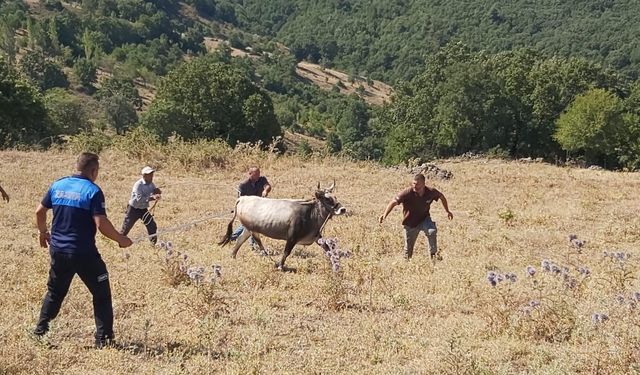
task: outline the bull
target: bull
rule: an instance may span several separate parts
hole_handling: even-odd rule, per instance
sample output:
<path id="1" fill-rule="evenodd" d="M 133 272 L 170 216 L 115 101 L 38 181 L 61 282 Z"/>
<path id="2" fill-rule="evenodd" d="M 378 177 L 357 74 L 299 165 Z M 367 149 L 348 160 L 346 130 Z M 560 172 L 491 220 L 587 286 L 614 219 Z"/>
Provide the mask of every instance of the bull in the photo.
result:
<path id="1" fill-rule="evenodd" d="M 346 214 L 346 208 L 342 206 L 332 194 L 335 185 L 335 181 L 329 188 L 321 189 L 319 183 L 314 199 L 306 200 L 273 199 L 254 196 L 240 196 L 236 202 L 234 216 L 228 224 L 226 234 L 218 243 L 223 246 L 230 242 L 233 223 L 236 217 L 240 220 L 245 229 L 238 238 L 231 254 L 234 259 L 240 247 L 252 234 L 261 251 L 265 251 L 258 233 L 267 237 L 286 241 L 282 258 L 277 266 L 280 270 L 284 270 L 284 263 L 296 244 L 309 245 L 317 241 L 321 236 L 321 232 L 325 224 L 332 216 Z"/>

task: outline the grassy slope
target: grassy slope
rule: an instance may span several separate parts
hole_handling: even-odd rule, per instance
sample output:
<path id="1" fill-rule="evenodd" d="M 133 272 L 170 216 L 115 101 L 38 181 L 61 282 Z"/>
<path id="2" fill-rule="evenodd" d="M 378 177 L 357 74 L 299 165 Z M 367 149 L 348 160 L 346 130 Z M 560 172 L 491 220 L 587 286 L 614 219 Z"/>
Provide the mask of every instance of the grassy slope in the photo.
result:
<path id="1" fill-rule="evenodd" d="M 616 274 L 600 255 L 605 248 L 631 251 L 630 270 L 637 275 L 640 220 L 637 215 L 640 175 L 572 169 L 494 161 L 441 161 L 439 165 L 454 172 L 454 180 L 432 182 L 446 194 L 456 217 L 448 223 L 439 202 L 431 209 L 438 224 L 444 260 L 434 266 L 426 260 L 424 237 L 418 241 L 418 253 L 409 264 L 401 258 L 400 209 L 396 209 L 382 227 L 375 221 L 390 198 L 410 181 L 410 174 L 365 163 L 353 163 L 330 158 L 305 161 L 289 157 L 277 159 L 263 155 L 241 155 L 225 169 L 190 172 L 171 166 L 157 172 L 156 181 L 165 193 L 155 215 L 161 230 L 232 208 L 235 187 L 247 165 L 258 163 L 274 185 L 273 198 L 308 198 L 316 181 L 337 180 L 337 196 L 352 215 L 335 219 L 326 226 L 325 236 L 337 236 L 343 248 L 353 251 L 353 257 L 344 261 L 342 277 L 333 278 L 319 247 L 296 248 L 287 265 L 298 268 L 297 274 L 276 272 L 270 259 L 258 256 L 243 246 L 236 261 L 229 258 L 229 249 L 214 245 L 227 220 L 215 220 L 187 231 L 170 233 L 165 238 L 201 265 L 220 264 L 224 275 L 216 295 L 224 299 L 230 308 L 216 319 L 210 314 L 220 310 L 203 302 L 195 285 L 171 287 L 164 281 L 160 252 L 141 242 L 124 252 L 102 237 L 97 242 L 111 274 L 118 340 L 131 349 L 99 351 L 88 349 L 93 334 L 90 295 L 76 278 L 50 336 L 55 350 L 36 345 L 27 335 L 37 316 L 47 277 L 48 254 L 37 246 L 33 210 L 52 179 L 71 173 L 75 156 L 65 153 L 0 152 L 2 186 L 11 194 L 11 203 L 0 203 L 0 299 L 3 304 L 0 319 L 0 368 L 2 372 L 83 374 L 92 373 L 354 373 L 452 373 L 484 369 L 492 373 L 595 373 L 600 365 L 605 373 L 628 372 L 623 366 L 638 357 L 631 344 L 640 338 L 636 316 L 614 301 L 616 294 L 640 289 L 635 280 L 619 291 L 610 282 Z M 110 217 L 119 227 L 128 195 L 141 165 L 108 152 L 104 156 L 99 182 L 106 195 Z M 537 266 L 544 257 L 562 264 L 587 265 L 593 273 L 580 292 L 568 292 L 550 276 L 537 275 L 548 298 L 533 291 L 523 272 L 528 263 Z M 553 343 L 514 323 L 523 315 L 517 311 L 532 298 L 538 298 L 555 313 L 533 325 L 539 331 L 576 319 L 570 336 L 564 340 L 556 331 Z M 485 280 L 486 271 L 516 272 L 520 280 L 510 288 L 503 284 L 493 290 Z M 582 256 L 570 251 L 565 236 L 573 232 L 588 241 Z M 612 320 L 599 329 L 590 322 L 592 312 L 607 312 Z M 508 226 L 497 213 L 508 209 L 516 216 Z M 283 243 L 268 240 L 267 246 L 281 252 Z M 132 238 L 145 234 L 140 223 L 133 229 Z M 336 301 L 348 301 L 346 309 L 335 309 Z M 499 311 L 507 311 L 508 321 L 499 320 Z M 566 310 L 560 308 L 559 300 L 567 301 Z"/>

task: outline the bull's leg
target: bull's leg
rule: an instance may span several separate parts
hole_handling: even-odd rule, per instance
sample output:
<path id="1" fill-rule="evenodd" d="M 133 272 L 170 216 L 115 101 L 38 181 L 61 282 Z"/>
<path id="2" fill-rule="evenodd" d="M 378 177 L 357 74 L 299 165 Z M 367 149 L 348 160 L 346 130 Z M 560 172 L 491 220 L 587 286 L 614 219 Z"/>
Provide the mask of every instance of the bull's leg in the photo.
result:
<path id="1" fill-rule="evenodd" d="M 253 233 L 253 238 L 255 242 L 258 246 L 259 248 L 261 253 L 264 254 L 266 253 L 266 249 L 264 247 L 260 237 L 257 233 Z"/>
<path id="2" fill-rule="evenodd" d="M 245 228 L 241 235 L 237 238 L 236 242 L 231 254 L 232 258 L 236 258 L 237 253 L 239 249 L 246 240 L 251 236 L 251 232 L 247 229 Z"/>
<path id="3" fill-rule="evenodd" d="M 278 267 L 281 271 L 285 271 L 285 269 L 284 264 L 286 259 L 290 254 L 292 250 L 296 243 L 296 241 L 291 238 L 287 240 L 283 254 L 279 265 L 277 265 Z"/>

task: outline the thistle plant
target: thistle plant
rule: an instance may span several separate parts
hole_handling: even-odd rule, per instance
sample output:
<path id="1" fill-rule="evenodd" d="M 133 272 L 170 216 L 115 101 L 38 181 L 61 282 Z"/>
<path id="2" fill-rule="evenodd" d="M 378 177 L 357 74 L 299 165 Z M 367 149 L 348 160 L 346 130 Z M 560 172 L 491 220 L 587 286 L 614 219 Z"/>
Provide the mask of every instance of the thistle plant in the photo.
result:
<path id="1" fill-rule="evenodd" d="M 514 284 L 517 280 L 517 275 L 514 273 L 509 272 L 504 274 L 497 273 L 493 271 L 489 271 L 487 274 L 486 278 L 490 285 L 493 287 L 497 286 L 500 283 L 504 281 L 509 281 Z"/>
<path id="2" fill-rule="evenodd" d="M 603 313 L 594 312 L 591 317 L 592 323 L 595 325 L 601 324 L 609 320 L 609 316 L 607 314 Z"/>
<path id="3" fill-rule="evenodd" d="M 487 301 L 482 302 L 483 309 L 482 314 L 487 323 L 488 327 L 495 332 L 500 332 L 508 328 L 510 324 L 511 316 L 517 307 L 522 302 L 522 298 L 517 291 L 511 287 L 518 279 L 517 275 L 512 272 L 501 273 L 492 270 L 487 272 L 486 276 L 486 280 L 491 287 L 492 292 L 486 295 Z"/>
<path id="4" fill-rule="evenodd" d="M 632 255 L 629 253 L 618 251 L 611 252 L 607 251 L 603 251 L 603 260 L 605 261 L 608 268 L 608 273 L 612 275 L 610 282 L 614 289 L 618 291 L 623 291 L 627 289 L 635 278 L 633 268 L 631 264 Z"/>
<path id="5" fill-rule="evenodd" d="M 331 267 L 334 272 L 338 272 L 340 269 L 340 258 L 349 258 L 351 254 L 347 251 L 343 251 L 338 248 L 338 241 L 335 237 L 333 238 L 321 238 L 317 240 L 318 245 L 320 245 L 324 251 L 325 255 L 329 260 Z"/>
<path id="6" fill-rule="evenodd" d="M 179 251 L 175 251 L 171 242 L 161 242 L 159 244 L 160 249 L 164 251 L 164 255 L 162 258 L 162 272 L 164 273 L 165 279 L 171 286 L 176 286 L 183 283 L 187 283 L 191 277 L 187 273 L 190 266 L 190 261 L 188 256 Z"/>
<path id="7" fill-rule="evenodd" d="M 569 234 L 568 238 L 570 246 L 576 249 L 578 253 L 581 253 L 582 249 L 585 245 L 586 241 L 579 239 L 578 239 L 577 235 L 573 234 Z"/>

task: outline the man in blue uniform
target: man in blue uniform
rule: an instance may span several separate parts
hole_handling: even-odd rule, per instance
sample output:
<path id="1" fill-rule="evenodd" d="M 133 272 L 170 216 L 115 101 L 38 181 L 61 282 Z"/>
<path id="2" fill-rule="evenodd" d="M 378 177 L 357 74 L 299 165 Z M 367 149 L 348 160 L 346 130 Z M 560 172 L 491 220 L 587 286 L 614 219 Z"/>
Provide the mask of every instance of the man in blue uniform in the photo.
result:
<path id="1" fill-rule="evenodd" d="M 95 242 L 95 236 L 97 230 L 110 239 L 117 242 L 120 247 L 127 247 L 132 244 L 131 240 L 117 231 L 107 217 L 104 196 L 101 190 L 94 182 L 98 178 L 99 160 L 97 154 L 83 153 L 78 157 L 77 166 L 78 174 L 62 178 L 54 182 L 44 196 L 36 211 L 36 220 L 39 233 L 40 247 L 49 248 L 51 258 L 47 292 L 44 298 L 38 322 L 34 334 L 42 337 L 49 329 L 49 322 L 57 316 L 75 274 L 77 274 L 92 294 L 96 330 L 95 339 L 96 347 L 101 348 L 112 343 L 114 338 L 113 327 L 113 313 L 109 277 L 106 266 L 97 249 Z M 47 228 L 47 213 L 50 208 L 54 210 L 50 234 Z"/>

